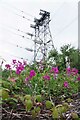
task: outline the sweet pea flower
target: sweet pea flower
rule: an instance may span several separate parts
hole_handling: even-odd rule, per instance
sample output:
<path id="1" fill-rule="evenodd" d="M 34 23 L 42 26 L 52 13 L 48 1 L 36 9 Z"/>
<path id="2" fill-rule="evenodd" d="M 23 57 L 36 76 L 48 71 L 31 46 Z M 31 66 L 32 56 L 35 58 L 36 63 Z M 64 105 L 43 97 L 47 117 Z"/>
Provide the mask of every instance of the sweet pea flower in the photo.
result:
<path id="1" fill-rule="evenodd" d="M 18 76 L 21 72 L 21 70 L 17 68 L 16 70 L 16 74 L 18 74 Z"/>
<path id="2" fill-rule="evenodd" d="M 30 78 L 28 77 L 26 77 L 25 81 L 29 81 Z"/>
<path id="3" fill-rule="evenodd" d="M 22 64 L 22 62 L 18 61 L 19 64 Z"/>
<path id="4" fill-rule="evenodd" d="M 71 73 L 71 69 L 70 68 L 66 68 L 66 71 L 69 76 Z"/>
<path id="5" fill-rule="evenodd" d="M 46 80 L 50 80 L 50 76 L 48 75 L 46 75 L 42 77 L 44 78 L 42 79 Z"/>
<path id="6" fill-rule="evenodd" d="M 59 72 L 58 67 L 52 67 L 51 71 L 49 72 L 54 73 L 53 75 L 54 79 L 56 79 L 58 75 Z"/>
<path id="7" fill-rule="evenodd" d="M 58 67 L 52 67 L 51 72 L 54 72 L 54 74 L 58 74 L 59 72 Z"/>
<path id="8" fill-rule="evenodd" d="M 73 75 L 77 75 L 78 71 L 76 68 L 73 68 L 71 72 L 72 74 Z"/>
<path id="9" fill-rule="evenodd" d="M 10 70 L 11 68 L 12 67 L 8 64 L 5 65 L 6 69 Z"/>
<path id="10" fill-rule="evenodd" d="M 27 85 L 30 79 L 29 75 L 27 78 L 26 76 L 24 83 L 25 81 L 26 86 Z"/>
<path id="11" fill-rule="evenodd" d="M 16 70 L 16 74 L 19 74 L 24 70 L 24 66 L 21 62 L 17 65 Z"/>
<path id="12" fill-rule="evenodd" d="M 68 88 L 69 85 L 67 81 L 64 82 L 64 87 L 67 88 Z"/>
<path id="13" fill-rule="evenodd" d="M 31 78 L 35 76 L 36 74 L 34 70 L 31 70 L 30 73 L 29 77 L 30 75 L 30 79 Z"/>
<path id="14" fill-rule="evenodd" d="M 14 59 L 12 60 L 13 64 L 16 64 L 16 62 L 17 64 L 16 59 Z"/>
<path id="15" fill-rule="evenodd" d="M 30 78 L 31 77 L 27 76 L 24 81 L 25 84 L 28 85 Z"/>

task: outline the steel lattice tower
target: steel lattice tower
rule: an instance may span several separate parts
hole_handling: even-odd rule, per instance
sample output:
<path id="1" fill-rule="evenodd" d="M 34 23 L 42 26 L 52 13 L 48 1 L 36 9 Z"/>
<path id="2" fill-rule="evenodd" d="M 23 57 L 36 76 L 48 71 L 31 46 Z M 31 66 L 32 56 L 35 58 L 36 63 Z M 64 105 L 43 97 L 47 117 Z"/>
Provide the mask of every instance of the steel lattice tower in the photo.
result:
<path id="1" fill-rule="evenodd" d="M 42 60 L 46 60 L 47 56 L 48 56 L 48 52 L 53 48 L 54 48 L 52 37 L 50 30 L 49 24 L 51 20 L 50 19 L 50 12 L 44 11 L 45 10 L 40 10 L 39 16 L 40 15 L 41 16 L 40 19 L 34 18 L 34 21 L 35 25 L 31 25 L 31 27 L 35 29 L 35 33 L 34 37 L 35 35 L 34 42 L 34 61 L 36 61 L 38 59 Z"/>

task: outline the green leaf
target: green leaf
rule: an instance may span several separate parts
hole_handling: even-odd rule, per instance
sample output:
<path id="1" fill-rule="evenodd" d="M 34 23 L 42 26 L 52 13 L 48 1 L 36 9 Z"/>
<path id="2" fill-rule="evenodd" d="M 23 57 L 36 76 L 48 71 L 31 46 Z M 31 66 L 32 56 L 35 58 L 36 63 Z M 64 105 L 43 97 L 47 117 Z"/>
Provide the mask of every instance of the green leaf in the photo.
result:
<path id="1" fill-rule="evenodd" d="M 11 85 L 9 81 L 2 80 L 2 83 L 3 87 L 8 88 L 10 88 L 10 84 Z"/>
<path id="2" fill-rule="evenodd" d="M 7 100 L 11 101 L 15 101 L 14 102 L 18 103 L 18 100 L 15 98 L 10 98 Z"/>
<path id="3" fill-rule="evenodd" d="M 51 101 L 46 101 L 45 105 L 46 103 L 46 108 L 48 109 L 52 108 L 53 105 Z"/>
<path id="4" fill-rule="evenodd" d="M 38 102 L 42 102 L 42 98 L 41 95 L 36 95 L 36 99 Z"/>
<path id="5" fill-rule="evenodd" d="M 61 104 L 60 104 L 56 106 L 57 109 L 59 114 L 62 115 L 63 112 L 64 114 L 67 110 L 67 108 Z"/>
<path id="6" fill-rule="evenodd" d="M 31 111 L 33 119 L 36 118 L 37 114 L 35 110 L 35 109 Z"/>
<path id="7" fill-rule="evenodd" d="M 4 100 L 9 98 L 9 96 L 8 91 L 7 91 L 3 89 L 2 92 L 2 99 Z"/>
<path id="8" fill-rule="evenodd" d="M 25 95 L 24 98 L 26 100 L 31 100 L 31 95 Z"/>
<path id="9" fill-rule="evenodd" d="M 33 104 L 31 100 L 26 100 L 25 102 L 25 106 L 27 111 L 30 111 L 33 106 Z"/>
<path id="10" fill-rule="evenodd" d="M 54 119 L 58 119 L 59 118 L 59 114 L 57 109 L 54 107 L 53 109 L 52 116 Z"/>
<path id="11" fill-rule="evenodd" d="M 37 107 L 36 109 L 35 107 L 35 112 L 38 113 L 39 113 L 41 109 L 39 108 L 41 107 Z"/>
<path id="12" fill-rule="evenodd" d="M 67 111 L 69 108 L 69 106 L 67 102 L 64 102 L 63 105 Z"/>

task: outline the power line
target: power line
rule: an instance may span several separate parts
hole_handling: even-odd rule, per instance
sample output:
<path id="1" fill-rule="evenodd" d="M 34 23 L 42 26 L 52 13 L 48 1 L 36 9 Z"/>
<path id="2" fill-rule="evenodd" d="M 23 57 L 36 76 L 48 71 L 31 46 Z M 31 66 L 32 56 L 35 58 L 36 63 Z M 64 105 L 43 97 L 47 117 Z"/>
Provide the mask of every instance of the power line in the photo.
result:
<path id="1" fill-rule="evenodd" d="M 5 42 L 6 42 L 11 45 L 13 45 L 18 48 L 21 48 L 28 51 L 33 52 L 35 50 L 32 49 L 24 47 L 22 47 L 13 43 L 9 42 L 5 40 Z M 8 53 L 8 55 L 16 57 L 20 59 L 25 59 L 28 60 L 25 58 L 16 56 L 12 54 Z M 34 46 L 32 44 L 32 47 L 31 48 Z M 0 52 L 2 52 L 1 50 Z M 32 56 L 32 55 L 31 54 L 31 56 Z"/>
<path id="2" fill-rule="evenodd" d="M 24 36 L 21 35 L 13 32 L 9 30 L 11 33 L 18 35 L 24 38 L 28 39 L 32 41 L 37 42 L 37 44 L 42 44 L 43 42 L 41 38 L 38 38 L 42 41 L 33 40 Z M 32 36 L 35 36 L 33 34 L 26 32 L 22 31 L 22 30 L 11 27 L 9 28 L 11 28 L 18 31 L 19 33 L 19 31 L 26 34 L 27 35 L 31 36 L 32 39 Z"/>
<path id="3" fill-rule="evenodd" d="M 12 31 L 7 29 L 7 31 L 8 31 L 13 34 L 21 37 L 27 39 L 31 41 L 35 41 L 29 38 L 24 36 L 25 35 L 18 34 Z"/>
<path id="4" fill-rule="evenodd" d="M 41 44 L 41 42 L 38 43 L 37 39 L 36 41 L 24 36 L 25 35 L 21 35 L 14 32 L 10 30 L 6 30 L 8 31 L 15 35 L 17 35 L 23 38 L 23 39 L 27 39 L 33 42 L 36 42 L 37 44 Z M 31 51 L 35 51 L 29 48 L 24 48 L 27 50 L 33 52 Z"/>
<path id="5" fill-rule="evenodd" d="M 55 16 L 56 15 L 61 11 L 59 10 L 63 8 L 63 7 L 66 3 L 67 2 L 63 2 L 60 6 L 55 12 L 55 13 L 50 12 L 53 14 L 54 14 L 51 19 L 52 20 Z M 74 5 L 73 8 L 74 10 Z"/>
<path id="6" fill-rule="evenodd" d="M 10 6 L 8 7 L 15 9 L 20 12 L 25 14 L 26 15 L 30 16 L 31 17 L 36 17 L 32 15 L 31 14 L 19 9 L 20 8 L 17 8 L 14 6 L 5 2 L 6 3 L 2 3 L 5 4 L 6 6 L 6 4 Z"/>
<path id="7" fill-rule="evenodd" d="M 2 51 L 0 52 L 2 53 L 6 53 L 10 56 L 11 56 L 21 59 L 27 59 L 25 58 L 24 58 L 17 56 L 14 55 L 9 53 L 10 52 Z"/>
<path id="8" fill-rule="evenodd" d="M 77 19 L 77 15 L 73 20 L 62 29 L 56 36 L 56 37 L 60 34 L 66 29 L 69 27 L 71 26 L 69 25 L 72 25 Z M 29 40 L 33 41 L 35 40 L 31 40 L 31 39 L 19 34 L 13 32 L 9 30 L 7 30 L 14 34 L 22 37 L 23 38 L 29 39 Z M 13 28 L 16 30 L 24 33 L 27 34 L 26 32 L 22 31 L 19 29 Z"/>
<path id="9" fill-rule="evenodd" d="M 36 41 L 24 36 L 25 35 L 18 34 L 12 31 L 7 29 L 7 31 L 8 31 L 15 35 L 22 37 L 24 39 L 31 40 L 29 41 L 36 42 L 38 44 L 42 44 L 42 41 L 40 42 L 36 40 Z M 33 34 L 30 35 L 30 33 L 27 33 L 27 34 L 31 36 Z"/>
<path id="10" fill-rule="evenodd" d="M 73 20 L 64 27 L 56 36 L 57 36 L 63 32 L 63 31 L 69 27 L 76 21 L 78 17 L 76 16 Z"/>
<path id="11" fill-rule="evenodd" d="M 8 27 L 19 32 L 21 32 L 27 35 L 31 36 L 31 39 L 34 35 L 28 32 L 26 32 L 22 30 L 15 28 L 11 26 L 6 26 Z"/>
<path id="12" fill-rule="evenodd" d="M 28 20 L 26 21 L 34 22 L 34 21 L 28 18 L 23 15 L 18 14 L 10 9 L 9 11 L 6 7 L 3 8 L 5 8 L 10 12 L 22 18 Z"/>
<path id="13" fill-rule="evenodd" d="M 27 48 L 25 48 L 21 46 L 17 45 L 15 46 L 18 47 L 28 51 L 33 52 L 34 50 L 30 48 L 25 47 Z"/>
<path id="14" fill-rule="evenodd" d="M 63 5 L 64 7 L 65 2 L 60 5 L 60 6 L 55 12 L 52 18 L 51 17 L 51 21 L 55 16 L 55 15 L 59 13 L 60 9 L 62 9 Z"/>
<path id="15" fill-rule="evenodd" d="M 2 23 L 0 23 L 2 27 L 4 26 L 5 28 L 5 26 L 10 29 L 15 30 L 18 32 L 24 33 L 25 34 L 31 37 L 31 40 L 34 35 L 32 33 L 26 32 L 17 28 L 15 28 L 11 26 L 5 25 Z M 19 35 L 19 34 L 14 33 L 12 31 L 8 30 L 8 31 L 12 32 L 14 34 Z M 22 37 L 24 37 L 23 35 Z M 27 39 L 29 39 L 28 37 Z M 20 35 L 20 36 L 21 36 L 22 35 Z"/>
<path id="16" fill-rule="evenodd" d="M 32 47 L 31 48 L 23 47 L 18 45 L 5 40 L 5 43 L 6 41 L 8 45 L 9 44 L 19 48 L 21 48 L 28 51 L 33 52 L 35 50 L 31 49 Z"/>

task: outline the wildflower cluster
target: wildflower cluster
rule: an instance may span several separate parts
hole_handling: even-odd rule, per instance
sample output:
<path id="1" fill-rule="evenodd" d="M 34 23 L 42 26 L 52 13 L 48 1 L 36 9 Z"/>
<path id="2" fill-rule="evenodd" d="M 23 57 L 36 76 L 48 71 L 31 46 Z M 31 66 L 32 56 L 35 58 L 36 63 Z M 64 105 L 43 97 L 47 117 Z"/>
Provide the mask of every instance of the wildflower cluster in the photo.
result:
<path id="1" fill-rule="evenodd" d="M 27 64 L 26 61 L 23 61 L 23 63 L 14 59 L 12 61 L 12 68 L 11 65 L 7 64 L 5 66 L 7 70 L 9 70 L 13 68 L 17 69 L 16 70 L 16 74 L 18 74 L 19 75 L 24 69 Z"/>
<path id="2" fill-rule="evenodd" d="M 73 75 L 74 76 L 78 74 L 78 70 L 75 68 L 70 69 L 72 68 L 66 68 L 66 71 L 67 75 Z"/>
<path id="3" fill-rule="evenodd" d="M 20 74 L 24 69 L 24 65 L 23 64 L 19 62 L 17 65 L 16 70 L 16 74 Z"/>
<path id="4" fill-rule="evenodd" d="M 57 66 L 55 67 L 54 67 L 47 69 L 46 68 L 42 70 L 41 69 L 41 73 L 38 69 L 38 66 L 35 71 L 33 67 L 31 70 L 31 67 L 27 66 L 27 65 L 26 61 L 21 62 L 14 59 L 13 62 L 12 60 L 12 66 L 11 65 L 7 64 L 5 66 L 8 71 L 9 69 L 11 74 L 12 67 L 13 66 L 14 69 L 15 67 L 14 74 L 16 75 L 13 75 L 9 76 L 8 80 L 12 82 L 14 86 L 15 82 L 17 86 L 17 81 L 19 85 L 20 83 L 22 88 L 22 84 L 23 86 L 24 84 L 23 89 L 25 86 L 26 90 L 24 91 L 28 92 L 27 91 L 31 93 L 38 93 L 40 94 L 42 90 L 46 91 L 47 94 L 48 92 L 48 95 L 51 91 L 53 93 L 51 94 L 56 94 L 58 95 L 62 93 L 60 92 L 65 93 L 65 91 L 70 92 L 74 93 L 73 92 L 75 91 L 76 93 L 78 90 L 78 86 L 77 88 L 78 82 L 79 80 L 80 82 L 80 75 L 78 74 L 78 70 L 75 68 L 66 68 L 66 73 L 64 70 L 61 74 Z M 68 90 L 73 89 L 75 90 L 70 91 Z M 74 86 L 75 83 L 75 88 Z M 36 72 L 37 71 L 39 72 Z"/>

